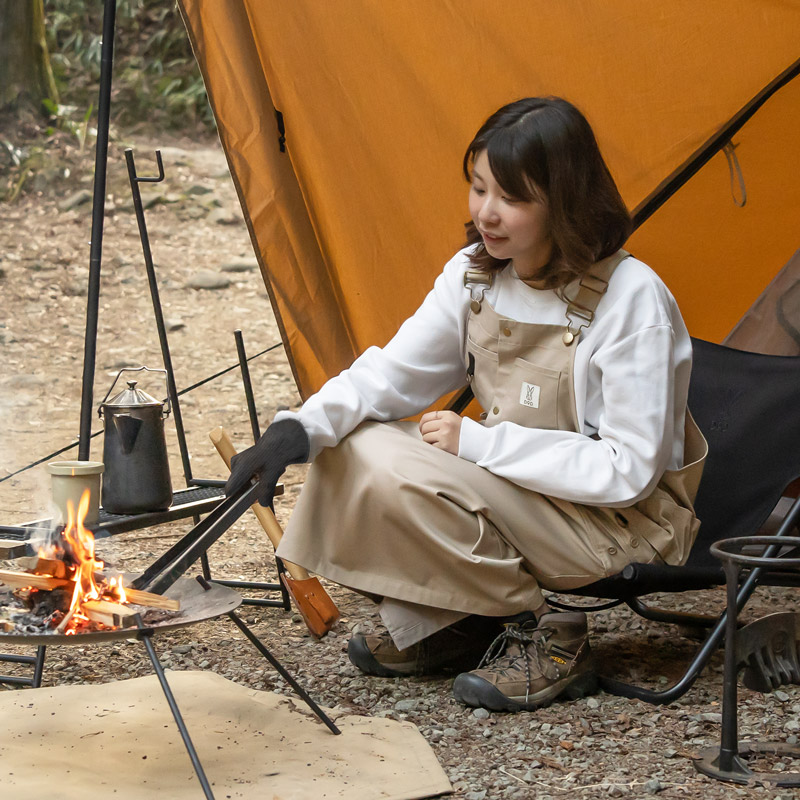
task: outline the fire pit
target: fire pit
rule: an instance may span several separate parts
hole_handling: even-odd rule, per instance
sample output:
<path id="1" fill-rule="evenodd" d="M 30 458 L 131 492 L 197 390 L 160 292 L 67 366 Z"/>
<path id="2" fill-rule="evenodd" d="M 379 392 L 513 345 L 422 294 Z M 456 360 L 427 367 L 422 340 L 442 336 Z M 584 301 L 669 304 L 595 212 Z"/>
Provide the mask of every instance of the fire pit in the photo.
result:
<path id="1" fill-rule="evenodd" d="M 175 582 L 164 598 L 179 603 L 179 610 L 158 609 L 155 613 L 137 605 L 137 610 L 130 616 L 139 616 L 142 624 L 139 628 L 134 620 L 127 626 L 107 627 L 75 633 L 60 633 L 45 629 L 35 632 L 32 624 L 23 621 L 18 631 L 0 632 L 0 642 L 11 644 L 51 645 L 56 644 L 91 644 L 140 637 L 142 630 L 153 634 L 178 628 L 214 618 L 233 611 L 242 603 L 242 596 L 230 589 L 213 583 L 207 583 L 207 589 L 196 580 L 183 578 Z M 126 586 L 139 575 L 126 573 L 122 576 Z"/>
<path id="2" fill-rule="evenodd" d="M 104 564 L 95 558 L 93 535 L 81 524 L 88 502 L 83 501 L 55 544 L 36 557 L 20 560 L 31 572 L 0 571 L 0 593 L 4 584 L 8 589 L 0 620 L 0 640 L 13 644 L 37 644 L 41 652 L 47 644 L 90 645 L 121 639 L 135 638 L 144 644 L 206 797 L 214 796 L 151 640 L 155 634 L 226 614 L 334 735 L 341 732 L 248 627 L 234 612 L 244 599 L 232 589 L 211 583 L 199 575 L 196 580 L 180 577 L 196 559 L 249 504 L 250 489 L 228 500 L 141 575 L 107 576 L 102 571 Z M 154 587 L 163 594 L 146 591 Z M 17 600 L 16 608 L 9 603 Z"/>

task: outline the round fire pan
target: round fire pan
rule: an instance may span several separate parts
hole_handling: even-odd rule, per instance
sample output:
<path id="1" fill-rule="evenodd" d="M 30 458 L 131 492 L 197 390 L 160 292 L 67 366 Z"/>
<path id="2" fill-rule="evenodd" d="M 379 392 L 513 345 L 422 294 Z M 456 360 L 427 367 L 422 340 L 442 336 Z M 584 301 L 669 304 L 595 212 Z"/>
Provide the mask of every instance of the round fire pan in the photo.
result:
<path id="1" fill-rule="evenodd" d="M 179 628 L 226 614 L 236 609 L 242 603 L 243 597 L 233 589 L 208 582 L 208 590 L 195 579 L 180 578 L 165 592 L 163 596 L 180 601 L 180 611 L 170 612 L 170 616 L 145 625 L 142 629 L 133 626 L 111 630 L 91 631 L 69 635 L 51 632 L 31 633 L 0 633 L 0 648 L 4 642 L 9 644 L 60 645 L 87 645 L 123 639 L 140 638 L 143 631 L 156 633 Z M 128 586 L 139 574 L 125 574 L 125 582 Z M 143 607 L 142 616 L 149 610 Z"/>

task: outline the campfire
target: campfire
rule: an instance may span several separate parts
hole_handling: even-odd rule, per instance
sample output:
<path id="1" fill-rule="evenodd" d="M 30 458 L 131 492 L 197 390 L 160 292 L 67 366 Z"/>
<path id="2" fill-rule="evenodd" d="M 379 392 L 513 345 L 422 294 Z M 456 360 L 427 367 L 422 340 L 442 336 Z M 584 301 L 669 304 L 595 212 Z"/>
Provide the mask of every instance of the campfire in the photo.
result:
<path id="1" fill-rule="evenodd" d="M 106 575 L 104 563 L 95 558 L 95 537 L 83 524 L 89 505 L 90 498 L 88 490 L 83 493 L 77 509 L 68 501 L 68 522 L 53 541 L 40 548 L 37 556 L 17 559 L 15 563 L 25 570 L 20 572 L 0 570 L 0 583 L 8 587 L 4 592 L 0 585 L 0 633 L 52 633 L 70 635 L 135 626 L 137 613 L 146 625 L 180 610 L 179 601 L 162 596 L 125 587 L 122 575 Z"/>

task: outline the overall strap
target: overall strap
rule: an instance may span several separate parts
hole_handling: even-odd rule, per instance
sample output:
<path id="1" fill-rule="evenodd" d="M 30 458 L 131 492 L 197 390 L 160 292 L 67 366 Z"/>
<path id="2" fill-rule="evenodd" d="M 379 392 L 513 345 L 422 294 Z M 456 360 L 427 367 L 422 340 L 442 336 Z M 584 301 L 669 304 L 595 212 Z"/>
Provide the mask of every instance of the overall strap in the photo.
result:
<path id="1" fill-rule="evenodd" d="M 567 319 L 567 328 L 562 338 L 566 345 L 571 344 L 577 334 L 592 323 L 597 306 L 608 288 L 608 284 L 615 269 L 630 254 L 623 250 L 620 250 L 610 256 L 592 265 L 581 280 L 575 297 L 568 300 L 568 305 L 565 315 Z M 573 318 L 578 318 L 577 325 Z"/>

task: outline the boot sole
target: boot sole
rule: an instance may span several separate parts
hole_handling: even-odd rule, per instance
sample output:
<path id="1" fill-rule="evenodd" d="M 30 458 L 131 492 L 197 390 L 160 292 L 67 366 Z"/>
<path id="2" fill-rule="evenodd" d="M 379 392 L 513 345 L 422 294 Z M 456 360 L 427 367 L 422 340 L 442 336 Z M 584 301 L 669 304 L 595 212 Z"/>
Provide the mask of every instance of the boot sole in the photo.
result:
<path id="1" fill-rule="evenodd" d="M 525 696 L 513 697 L 506 696 L 485 679 L 470 673 L 463 673 L 456 678 L 453 687 L 454 698 L 466 705 L 501 712 L 529 711 L 548 706 L 557 699 L 563 696 L 569 699 L 579 699 L 596 692 L 599 687 L 597 676 L 591 671 L 561 681 L 536 693 L 529 695 L 526 702 Z"/>
<path id="2" fill-rule="evenodd" d="M 376 659 L 362 636 L 357 635 L 350 638 L 348 645 L 348 659 L 360 670 L 366 674 L 381 677 L 409 677 L 413 676 L 413 671 L 408 673 L 397 671 L 383 665 Z"/>

